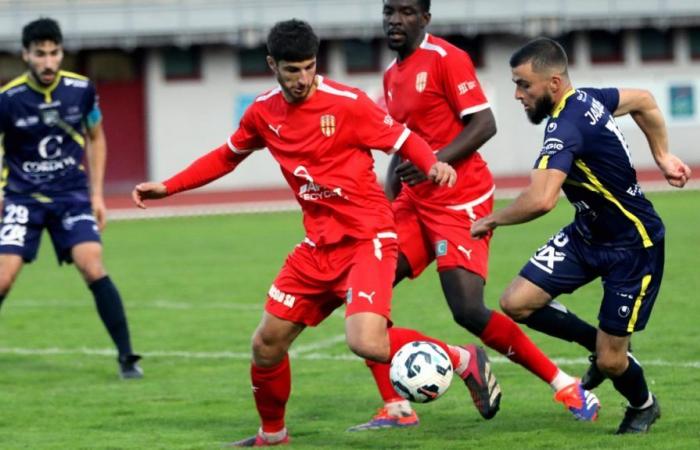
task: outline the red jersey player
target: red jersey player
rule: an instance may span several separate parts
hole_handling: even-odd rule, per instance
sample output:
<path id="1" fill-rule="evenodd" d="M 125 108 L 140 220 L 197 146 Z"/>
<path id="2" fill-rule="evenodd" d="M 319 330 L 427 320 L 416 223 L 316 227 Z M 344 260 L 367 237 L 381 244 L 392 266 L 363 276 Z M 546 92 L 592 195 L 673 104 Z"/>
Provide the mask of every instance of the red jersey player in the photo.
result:
<path id="1" fill-rule="evenodd" d="M 235 442 L 233 446 L 265 446 L 289 442 L 284 416 L 291 385 L 291 374 L 287 350 L 306 326 L 315 326 L 342 304 L 346 305 L 346 340 L 351 350 L 360 357 L 386 363 L 403 344 L 417 340 L 428 340 L 441 346 L 450 356 L 456 371 L 468 387 L 481 382 L 490 367 L 483 349 L 470 345 L 464 347 L 450 346 L 415 331 L 390 326 L 391 281 L 395 271 L 398 248 L 392 210 L 375 178 L 370 148 L 396 151 L 419 167 L 436 186 L 446 189 L 454 185 L 456 173 L 451 166 L 437 160 L 425 141 L 381 111 L 363 92 L 316 75 L 316 57 L 319 40 L 306 22 L 291 20 L 275 24 L 268 37 L 268 63 L 279 83 L 278 87 L 256 98 L 242 118 L 238 129 L 225 144 L 196 161 L 191 166 L 163 183 L 149 182 L 137 185 L 132 194 L 137 206 L 144 207 L 144 199 L 156 199 L 202 185 L 231 171 L 251 152 L 266 147 L 281 166 L 283 174 L 302 208 L 306 239 L 292 251 L 270 289 L 262 320 L 254 334 L 251 375 L 255 401 L 262 425 L 254 437 Z M 488 401 L 472 391 L 474 402 Z"/>
<path id="2" fill-rule="evenodd" d="M 470 235 L 470 226 L 476 220 L 492 213 L 494 185 L 490 170 L 476 150 L 496 133 L 495 121 L 468 54 L 447 42 L 427 33 L 425 29 L 431 18 L 429 0 L 385 0 L 383 4 L 383 26 L 391 49 L 397 51 L 397 57 L 384 74 L 384 91 L 388 112 L 426 140 L 440 160 L 452 164 L 459 175 L 454 189 L 442 189 L 424 181 L 426 177 L 409 161 L 400 162 L 397 156 L 391 161 L 386 193 L 393 199 L 400 190 L 393 203 L 399 238 L 399 256 L 394 285 L 406 278 L 415 278 L 435 259 L 444 294 L 456 322 L 481 339 L 483 343 L 522 365 L 554 388 L 556 399 L 565 404 L 578 419 L 585 419 L 595 415 L 580 409 L 593 394 L 582 389 L 578 381 L 557 368 L 534 344 L 510 318 L 484 306 L 483 290 L 487 274 L 489 239 L 475 240 Z M 418 418 L 408 402 L 397 395 L 390 382 L 388 365 L 368 361 L 385 406 L 368 422 L 349 429 L 353 431 L 418 425 Z M 478 405 L 482 417 L 490 419 L 499 411 L 500 389 L 487 383 L 480 387 L 489 401 Z"/>

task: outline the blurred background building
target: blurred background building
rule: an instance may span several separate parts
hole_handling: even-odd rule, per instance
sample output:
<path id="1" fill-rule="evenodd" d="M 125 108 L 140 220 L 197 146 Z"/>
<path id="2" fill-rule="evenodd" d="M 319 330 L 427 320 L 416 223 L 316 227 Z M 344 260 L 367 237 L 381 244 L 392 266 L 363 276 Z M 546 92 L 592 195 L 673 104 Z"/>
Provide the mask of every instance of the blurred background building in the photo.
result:
<path id="1" fill-rule="evenodd" d="M 62 25 L 67 53 L 64 68 L 88 75 L 96 82 L 101 98 L 110 153 L 106 185 L 111 192 L 125 191 L 142 178 L 164 179 L 203 153 L 224 142 L 235 128 L 243 110 L 256 95 L 275 85 L 265 63 L 264 37 L 272 23 L 294 17 L 309 21 L 323 39 L 318 63 L 321 74 L 366 90 L 375 98 L 381 97 L 381 75 L 394 56 L 385 46 L 381 33 L 381 0 L 0 0 L 0 82 L 7 82 L 25 70 L 19 57 L 21 26 L 43 15 L 57 19 Z M 527 174 L 539 149 L 543 130 L 528 123 L 521 106 L 513 100 L 514 89 L 507 60 L 514 49 L 530 38 L 543 35 L 555 38 L 567 49 L 571 63 L 570 73 L 575 86 L 611 86 L 647 88 L 653 92 L 667 119 L 672 150 L 694 166 L 700 164 L 700 0 L 433 0 L 431 32 L 470 52 L 497 119 L 499 133 L 481 151 L 497 176 Z M 273 187 L 285 184 L 274 161 L 263 151 L 245 162 L 242 170 L 211 185 L 215 189 Z M 654 167 L 644 137 L 629 118 L 620 122 L 630 145 L 637 168 Z M 378 173 L 383 173 L 387 158 L 378 155 Z"/>

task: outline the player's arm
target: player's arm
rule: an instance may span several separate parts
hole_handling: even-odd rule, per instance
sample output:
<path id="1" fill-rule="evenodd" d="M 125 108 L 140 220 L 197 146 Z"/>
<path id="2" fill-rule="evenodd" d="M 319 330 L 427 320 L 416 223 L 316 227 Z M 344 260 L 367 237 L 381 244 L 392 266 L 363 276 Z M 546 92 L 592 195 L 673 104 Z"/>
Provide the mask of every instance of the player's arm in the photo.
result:
<path id="1" fill-rule="evenodd" d="M 648 90 L 630 89 L 619 89 L 619 103 L 614 112 L 615 116 L 630 114 L 635 122 L 645 135 L 652 154 L 656 163 L 663 173 L 670 185 L 677 187 L 684 187 L 691 175 L 691 170 L 683 161 L 668 151 L 668 135 L 664 118 L 653 95 Z"/>
<path id="2" fill-rule="evenodd" d="M 104 228 L 106 224 L 106 209 L 103 190 L 107 153 L 107 149 L 106 140 L 103 127 L 100 121 L 87 128 L 87 135 L 88 139 L 86 153 L 89 170 L 89 178 L 92 210 L 100 230 Z"/>
<path id="3" fill-rule="evenodd" d="M 401 182 L 397 173 L 397 167 L 400 165 L 401 161 L 400 157 L 395 153 L 391 158 L 388 166 L 385 184 L 384 187 L 385 194 L 390 201 L 393 201 L 399 194 L 401 190 Z"/>
<path id="4" fill-rule="evenodd" d="M 416 134 L 405 129 L 406 138 L 400 146 L 397 153 L 400 157 L 409 161 L 425 174 L 427 178 L 436 184 L 451 187 L 456 183 L 457 175 L 454 169 L 447 163 L 438 161 L 427 142 Z"/>
<path id="5" fill-rule="evenodd" d="M 462 119 L 464 129 L 448 144 L 437 152 L 437 160 L 453 164 L 468 157 L 480 148 L 492 137 L 496 134 L 496 123 L 491 108 L 486 109 L 472 114 L 465 115 Z M 408 160 L 396 165 L 395 172 L 399 179 L 411 185 L 417 184 L 425 180 L 425 176 L 419 171 Z"/>
<path id="6" fill-rule="evenodd" d="M 529 186 L 508 206 L 476 221 L 471 227 L 471 235 L 475 238 L 484 237 L 498 226 L 518 224 L 530 221 L 545 214 L 550 211 L 556 206 L 562 186 L 567 176 L 565 172 L 555 169 L 534 169 L 531 173 L 531 181 Z"/>
<path id="7" fill-rule="evenodd" d="M 194 189 L 209 183 L 233 171 L 251 152 L 234 152 L 227 143 L 200 157 L 185 169 L 163 182 L 146 182 L 136 185 L 132 193 L 132 199 L 137 206 L 143 209 L 147 208 L 143 200 L 150 199 L 160 199 L 184 191 Z"/>

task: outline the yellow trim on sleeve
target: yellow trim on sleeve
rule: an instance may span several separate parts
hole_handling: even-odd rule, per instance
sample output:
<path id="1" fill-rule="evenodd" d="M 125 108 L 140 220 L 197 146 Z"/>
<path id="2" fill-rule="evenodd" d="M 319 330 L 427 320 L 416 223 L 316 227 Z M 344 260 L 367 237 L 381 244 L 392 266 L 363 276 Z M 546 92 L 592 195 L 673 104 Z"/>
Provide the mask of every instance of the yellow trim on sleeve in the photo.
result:
<path id="1" fill-rule="evenodd" d="M 59 73 L 64 76 L 81 80 L 86 81 L 90 80 L 89 79 L 89 78 L 83 75 L 76 73 L 68 71 L 62 70 L 60 70 Z"/>
<path id="2" fill-rule="evenodd" d="M 635 301 L 631 317 L 627 327 L 627 332 L 632 333 L 634 330 L 635 325 L 638 318 L 638 314 L 644 297 L 651 280 L 651 275 L 645 275 L 642 280 L 641 290 Z"/>
<path id="3" fill-rule="evenodd" d="M 557 104 L 553 110 L 552 113 L 551 117 L 553 118 L 557 118 L 563 109 L 564 109 L 567 99 L 575 93 L 575 90 L 572 88 L 564 94 L 564 95 Z"/>
<path id="4" fill-rule="evenodd" d="M 0 93 L 2 93 L 27 82 L 28 77 L 26 73 L 22 75 L 15 78 L 4 85 L 0 89 Z"/>
<path id="5" fill-rule="evenodd" d="M 652 247 L 653 243 L 650 238 L 646 229 L 640 219 L 629 211 L 615 198 L 611 192 L 606 189 L 589 168 L 581 159 L 575 160 L 575 165 L 580 169 L 581 169 L 592 185 L 599 192 L 608 200 L 616 206 L 627 218 L 633 222 L 642 239 L 644 248 Z"/>
<path id="6" fill-rule="evenodd" d="M 550 155 L 544 155 L 540 160 L 537 167 L 539 169 L 546 169 L 549 159 Z"/>

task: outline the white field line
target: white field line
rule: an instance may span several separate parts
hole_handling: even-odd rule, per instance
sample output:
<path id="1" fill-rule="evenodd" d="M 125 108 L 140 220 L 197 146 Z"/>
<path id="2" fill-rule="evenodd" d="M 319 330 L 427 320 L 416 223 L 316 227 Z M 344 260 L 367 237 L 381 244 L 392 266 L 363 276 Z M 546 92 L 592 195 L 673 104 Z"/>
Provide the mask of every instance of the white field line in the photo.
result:
<path id="1" fill-rule="evenodd" d="M 110 220 L 134 220 L 179 217 L 259 213 L 297 211 L 301 208 L 295 200 L 277 200 L 273 201 L 206 204 L 200 205 L 187 205 L 167 207 L 153 206 L 145 210 L 134 208 L 109 209 L 108 214 Z M 676 189 L 664 181 L 644 181 L 640 183 L 645 192 L 670 191 Z M 495 199 L 513 199 L 525 188 L 500 188 L 496 185 Z M 683 190 L 700 190 L 700 180 L 691 179 Z"/>
<path id="2" fill-rule="evenodd" d="M 70 355 L 104 356 L 115 357 L 115 349 L 103 349 L 81 348 L 68 349 L 55 347 L 39 349 L 34 348 L 0 347 L 0 354 L 10 355 L 33 356 Z M 152 351 L 139 352 L 145 357 L 152 358 L 214 359 L 250 360 L 250 352 L 233 352 L 229 351 L 209 352 L 175 351 L 156 350 Z M 319 353 L 311 353 L 295 354 L 295 358 L 301 360 L 334 361 L 345 361 L 360 362 L 360 358 L 349 353 L 339 355 L 334 355 Z M 673 361 L 656 359 L 646 361 L 642 360 L 642 365 L 648 367 L 667 367 L 679 369 L 700 369 L 700 361 Z M 556 364 L 567 365 L 585 365 L 589 364 L 588 358 L 552 358 Z M 490 357 L 491 363 L 502 364 L 509 362 L 507 358 L 500 356 Z M 328 340 L 320 342 L 326 347 L 332 345 L 328 342 L 341 336 L 337 336 Z M 314 344 L 309 344 L 307 348 Z"/>
<path id="3" fill-rule="evenodd" d="M 198 310 L 211 309 L 236 310 L 253 311 L 262 311 L 262 303 L 258 304 L 222 303 L 212 303 L 204 301 L 196 303 L 190 303 L 162 300 L 150 301 L 142 301 L 130 299 L 126 301 L 128 309 L 154 309 L 177 310 L 190 310 L 194 309 Z M 83 302 L 55 300 L 42 301 L 26 300 L 19 299 L 11 302 L 10 308 L 89 308 L 94 309 L 94 304 L 92 300 L 87 299 Z"/>
<path id="4" fill-rule="evenodd" d="M 306 344 L 299 345 L 295 345 L 289 350 L 290 357 L 298 357 L 302 356 L 302 354 L 310 352 L 316 352 L 319 350 L 331 347 L 337 344 L 345 341 L 345 335 L 344 334 L 338 335 L 317 342 Z"/>

